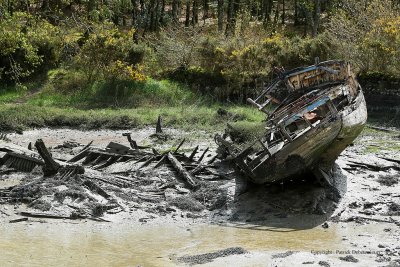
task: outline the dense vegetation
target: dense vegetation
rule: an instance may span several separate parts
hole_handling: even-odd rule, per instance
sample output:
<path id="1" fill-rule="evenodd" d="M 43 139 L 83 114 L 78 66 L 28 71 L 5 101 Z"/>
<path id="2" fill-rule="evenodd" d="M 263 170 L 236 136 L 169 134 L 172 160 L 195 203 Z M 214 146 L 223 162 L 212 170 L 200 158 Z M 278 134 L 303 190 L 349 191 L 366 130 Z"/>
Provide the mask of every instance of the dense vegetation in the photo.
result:
<path id="1" fill-rule="evenodd" d="M 350 61 L 360 74 L 400 79 L 400 0 L 171 0 L 0 0 L 0 103 L 24 103 L 38 107 L 100 108 L 175 107 L 184 105 L 214 105 L 218 103 L 242 103 L 259 88 L 262 81 L 273 77 L 275 66 L 288 68 L 314 63 L 314 58 L 327 59 L 344 59 Z"/>

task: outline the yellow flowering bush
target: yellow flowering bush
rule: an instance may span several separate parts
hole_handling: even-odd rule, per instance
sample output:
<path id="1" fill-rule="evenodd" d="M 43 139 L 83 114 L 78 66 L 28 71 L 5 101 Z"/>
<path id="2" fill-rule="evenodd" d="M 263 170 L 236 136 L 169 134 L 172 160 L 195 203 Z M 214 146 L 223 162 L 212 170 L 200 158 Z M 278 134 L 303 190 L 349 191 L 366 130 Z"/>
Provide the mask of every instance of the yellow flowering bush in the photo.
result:
<path id="1" fill-rule="evenodd" d="M 143 73 L 143 67 L 144 66 L 140 65 L 133 66 L 119 60 L 117 60 L 111 64 L 109 74 L 111 79 L 113 79 L 117 78 L 123 80 L 129 80 L 139 82 L 143 82 L 147 80 L 147 76 Z"/>
<path id="2" fill-rule="evenodd" d="M 371 68 L 377 69 L 381 72 L 386 72 L 392 75 L 400 75 L 399 66 L 400 68 L 400 16 L 395 17 L 387 17 L 378 19 L 372 24 L 371 29 L 365 36 L 359 48 L 368 53 L 370 60 Z"/>
<path id="3" fill-rule="evenodd" d="M 88 80 L 91 81 L 104 78 L 115 78 L 139 81 L 147 79 L 143 73 L 143 68 L 140 64 L 143 59 L 145 51 L 140 45 L 135 45 L 132 40 L 133 31 L 122 31 L 117 29 L 113 24 L 104 23 L 101 25 L 94 25 L 92 31 L 86 39 L 81 49 L 80 53 L 76 55 L 75 59 L 76 67 L 84 71 L 88 76 Z"/>

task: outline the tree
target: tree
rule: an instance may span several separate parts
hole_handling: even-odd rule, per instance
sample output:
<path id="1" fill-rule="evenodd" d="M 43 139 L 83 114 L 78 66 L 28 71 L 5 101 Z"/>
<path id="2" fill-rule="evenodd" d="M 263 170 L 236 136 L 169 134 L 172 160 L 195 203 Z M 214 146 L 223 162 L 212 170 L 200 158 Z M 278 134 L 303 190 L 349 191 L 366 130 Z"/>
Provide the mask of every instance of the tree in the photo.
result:
<path id="1" fill-rule="evenodd" d="M 218 31 L 221 32 L 223 31 L 223 27 L 224 13 L 224 0 L 218 0 L 217 12 L 218 14 Z"/>

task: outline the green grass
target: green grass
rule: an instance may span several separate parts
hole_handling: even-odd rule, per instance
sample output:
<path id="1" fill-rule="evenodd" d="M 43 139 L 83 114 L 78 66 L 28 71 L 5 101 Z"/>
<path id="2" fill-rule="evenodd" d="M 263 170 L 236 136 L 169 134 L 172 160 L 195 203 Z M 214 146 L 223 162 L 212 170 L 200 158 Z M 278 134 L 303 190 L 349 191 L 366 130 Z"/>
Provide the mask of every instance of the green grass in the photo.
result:
<path id="1" fill-rule="evenodd" d="M 137 127 L 154 126 L 156 122 L 158 115 L 162 116 L 164 127 L 175 127 L 185 129 L 209 130 L 210 129 L 223 129 L 227 122 L 238 121 L 260 121 L 265 118 L 262 113 L 251 108 L 235 107 L 226 107 L 227 110 L 237 115 L 232 118 L 218 115 L 217 110 L 221 107 L 217 105 L 207 107 L 203 106 L 161 107 L 144 107 L 133 109 L 99 109 L 85 110 L 74 108 L 40 107 L 29 104 L 16 105 L 11 104 L 0 106 L 0 130 L 8 131 L 23 130 L 28 128 L 51 127 L 65 127 L 89 129 L 107 128 L 112 129 L 125 129 Z"/>
<path id="2" fill-rule="evenodd" d="M 365 153 L 376 153 L 385 151 L 394 152 L 400 151 L 400 141 L 390 140 L 378 140 L 376 141 L 372 141 L 366 146 L 362 152 Z"/>
<path id="3" fill-rule="evenodd" d="M 84 109 L 103 108 L 132 108 L 148 106 L 176 106 L 185 105 L 193 103 L 200 104 L 210 101 L 206 98 L 196 94 L 189 90 L 186 86 L 165 80 L 157 81 L 149 78 L 146 82 L 120 81 L 98 81 L 77 90 L 73 91 L 70 84 L 60 83 L 50 80 L 43 86 L 44 88 L 41 92 L 28 100 L 28 104 L 44 107 L 72 107 Z"/>
<path id="4" fill-rule="evenodd" d="M 361 143 L 365 145 L 359 153 L 366 154 L 371 153 L 376 154 L 378 153 L 383 154 L 387 152 L 400 152 L 400 137 L 399 132 L 387 132 L 374 129 L 366 126 L 363 130 L 360 136 L 356 142 Z M 368 141 L 363 140 L 366 136 Z"/>
<path id="5" fill-rule="evenodd" d="M 39 77 L 37 80 L 30 81 L 23 84 L 9 85 L 2 84 L 2 80 L 0 80 L 0 104 L 14 103 L 26 96 L 31 92 L 35 91 L 36 90 L 42 86 L 40 85 L 44 83 L 43 82 Z"/>
<path id="6" fill-rule="evenodd" d="M 27 93 L 22 91 L 17 91 L 13 89 L 10 89 L 6 88 L 4 89 L 0 89 L 0 104 L 5 104 L 7 103 L 14 102 L 18 99 L 22 97 Z"/>
<path id="7" fill-rule="evenodd" d="M 43 89 L 35 94 L 28 94 L 24 91 L 18 91 L 12 88 L 0 91 L 0 130 L 7 131 L 21 131 L 28 128 L 51 127 L 65 127 L 91 129 L 105 128 L 114 129 L 125 129 L 129 128 L 151 126 L 155 125 L 158 115 L 162 116 L 164 127 L 175 127 L 185 129 L 223 129 L 227 122 L 241 121 L 260 122 L 264 119 L 264 115 L 250 106 L 225 106 L 199 94 L 195 93 L 184 85 L 164 80 L 159 81 L 151 79 L 141 83 L 129 81 L 98 81 L 91 84 L 80 83 L 82 75 L 78 73 L 69 73 L 70 82 L 66 79 L 56 79 L 56 71 L 52 71 L 46 81 L 39 87 Z M 227 115 L 220 115 L 216 112 L 221 108 L 227 109 Z M 15 103 L 24 96 L 26 96 L 26 103 Z"/>

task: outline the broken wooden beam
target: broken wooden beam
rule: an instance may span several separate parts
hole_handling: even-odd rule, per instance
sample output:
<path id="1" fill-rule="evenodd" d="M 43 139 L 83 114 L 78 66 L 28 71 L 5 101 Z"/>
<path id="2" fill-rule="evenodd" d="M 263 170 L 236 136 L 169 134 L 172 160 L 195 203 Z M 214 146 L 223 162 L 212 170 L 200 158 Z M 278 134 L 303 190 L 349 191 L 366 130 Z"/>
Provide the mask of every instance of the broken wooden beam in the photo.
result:
<path id="1" fill-rule="evenodd" d="M 26 221 L 28 221 L 28 218 L 24 217 L 25 218 L 21 218 L 10 220 L 9 223 L 16 223 Z"/>
<path id="2" fill-rule="evenodd" d="M 136 141 L 135 141 L 131 138 L 131 134 L 129 133 L 123 133 L 122 135 L 127 137 L 128 141 L 129 142 L 132 149 L 138 149 L 138 147 Z"/>
<path id="3" fill-rule="evenodd" d="M 167 156 L 165 153 L 161 158 L 156 164 L 153 168 L 157 168 L 163 164 L 164 164 L 165 161 Z"/>
<path id="4" fill-rule="evenodd" d="M 208 166 L 206 165 L 204 165 L 200 163 L 198 166 L 197 166 L 192 170 L 189 172 L 193 175 L 196 175 L 197 174 L 203 170 Z"/>
<path id="5" fill-rule="evenodd" d="M 207 163 L 207 164 L 211 164 L 215 162 L 215 161 L 218 157 L 218 154 L 214 155 Z"/>
<path id="6" fill-rule="evenodd" d="M 180 143 L 173 153 L 174 154 L 176 154 L 185 141 L 185 137 Z"/>
<path id="7" fill-rule="evenodd" d="M 98 194 L 106 199 L 110 199 L 111 196 L 103 189 L 100 186 L 93 182 L 89 180 L 84 180 L 83 183 L 83 185 L 89 189 L 91 191 Z"/>
<path id="8" fill-rule="evenodd" d="M 190 188 L 194 189 L 198 187 L 198 185 L 195 179 L 182 165 L 169 151 L 167 154 L 167 158 L 168 158 L 170 162 L 178 173 L 184 180 L 188 185 Z"/>
<path id="9" fill-rule="evenodd" d="M 378 157 L 387 161 L 388 161 L 400 164 L 400 160 L 391 158 L 383 157 Z"/>
<path id="10" fill-rule="evenodd" d="M 18 213 L 22 216 L 38 218 L 42 218 L 57 219 L 72 219 L 72 220 L 77 219 L 81 219 L 88 218 L 85 216 L 72 216 L 66 217 L 68 216 L 63 216 L 51 214 L 42 213 L 24 212 L 22 212 Z"/>
<path id="11" fill-rule="evenodd" d="M 137 169 L 140 169 L 147 166 L 153 161 L 155 160 L 155 156 L 151 156 Z"/>
<path id="12" fill-rule="evenodd" d="M 202 154 L 198 160 L 198 162 L 201 162 L 203 159 L 206 153 L 208 152 L 209 148 L 207 147 Z"/>
<path id="13" fill-rule="evenodd" d="M 159 115 L 158 118 L 156 128 L 156 134 L 164 132 L 162 130 L 162 122 L 161 115 Z"/>
<path id="14" fill-rule="evenodd" d="M 192 161 L 195 155 L 196 154 L 199 147 L 200 146 L 196 146 L 192 152 L 189 157 L 190 160 Z"/>
<path id="15" fill-rule="evenodd" d="M 128 140 L 129 144 L 130 142 L 130 147 L 135 150 L 140 149 L 146 149 L 151 147 L 148 146 L 142 146 L 138 145 L 136 141 L 132 139 L 131 134 L 132 133 L 123 133 L 122 136 L 126 136 Z"/>
<path id="16" fill-rule="evenodd" d="M 43 172 L 44 176 L 49 176 L 57 173 L 59 169 L 62 166 L 56 162 L 55 162 L 50 153 L 47 149 L 42 139 L 38 139 L 35 143 L 35 146 L 38 152 L 44 161 L 45 163 L 43 167 Z"/>
<path id="17" fill-rule="evenodd" d="M 81 149 L 81 152 L 86 150 L 87 149 L 92 145 L 93 141 L 93 140 L 89 142 L 85 147 Z"/>
<path id="18" fill-rule="evenodd" d="M 1 160 L 0 165 L 2 164 L 6 166 L 8 168 L 12 168 L 20 171 L 27 172 L 31 172 L 35 166 L 45 164 L 40 160 L 36 158 L 26 155 L 13 152 L 7 152 L 7 153 Z"/>
<path id="19" fill-rule="evenodd" d="M 152 151 L 155 156 L 161 155 L 159 154 L 161 153 L 154 148 L 152 148 Z"/>
<path id="20" fill-rule="evenodd" d="M 11 140 L 6 136 L 8 135 L 4 133 L 0 133 L 0 139 L 6 141 L 6 142 L 10 142 Z"/>
<path id="21" fill-rule="evenodd" d="M 11 215 L 6 212 L 0 209 L 0 213 L 1 213 L 7 216 L 9 216 Z"/>
<path id="22" fill-rule="evenodd" d="M 61 180 L 66 179 L 70 179 L 68 178 L 74 177 L 79 174 L 84 174 L 85 172 L 85 170 L 83 166 L 71 165 L 67 166 L 65 166 L 60 168 L 58 172 L 57 178 Z"/>

